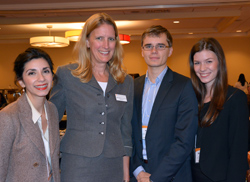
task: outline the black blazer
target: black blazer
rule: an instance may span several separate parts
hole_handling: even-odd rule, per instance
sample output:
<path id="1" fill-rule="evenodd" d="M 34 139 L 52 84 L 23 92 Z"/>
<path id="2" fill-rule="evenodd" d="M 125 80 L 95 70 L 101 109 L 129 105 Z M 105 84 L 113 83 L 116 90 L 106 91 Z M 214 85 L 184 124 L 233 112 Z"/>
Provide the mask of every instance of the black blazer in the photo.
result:
<path id="1" fill-rule="evenodd" d="M 215 181 L 240 182 L 244 182 L 245 180 L 246 171 L 248 167 L 247 160 L 248 142 L 248 122 L 249 124 L 248 113 L 247 98 L 245 93 L 242 91 L 237 89 L 237 92 L 235 92 L 236 88 L 229 86 L 227 96 L 228 100 L 224 103 L 223 109 L 220 113 L 217 118 L 211 126 L 202 129 L 200 133 L 201 133 L 201 142 L 200 163 L 201 171 L 208 177 L 212 180 Z"/>
<path id="2" fill-rule="evenodd" d="M 152 110 L 146 136 L 147 154 L 149 171 L 145 171 L 151 174 L 151 179 L 155 182 L 167 182 L 173 180 L 179 182 L 192 182 L 190 158 L 190 154 L 194 146 L 194 137 L 196 133 L 198 120 L 197 119 L 198 108 L 197 107 L 197 101 L 190 79 L 172 71 L 172 70 L 168 68 L 157 94 Z M 134 97 L 134 111 L 132 121 L 133 135 L 133 152 L 131 160 L 131 173 L 140 165 L 144 166 L 142 154 L 142 100 L 145 77 L 145 75 L 136 79 L 134 87 L 135 88 Z"/>

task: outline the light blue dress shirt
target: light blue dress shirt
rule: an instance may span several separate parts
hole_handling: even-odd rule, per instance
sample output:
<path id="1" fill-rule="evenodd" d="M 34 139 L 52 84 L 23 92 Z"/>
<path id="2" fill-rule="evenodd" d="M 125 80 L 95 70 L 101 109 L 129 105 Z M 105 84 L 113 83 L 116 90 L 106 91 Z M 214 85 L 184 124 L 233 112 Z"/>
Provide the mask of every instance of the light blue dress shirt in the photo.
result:
<path id="1" fill-rule="evenodd" d="M 153 105 L 160 86 L 163 79 L 167 71 L 168 67 L 166 66 L 164 70 L 160 73 L 156 79 L 155 83 L 153 83 L 149 80 L 148 75 L 148 71 L 147 71 L 145 79 L 144 89 L 143 93 L 142 110 L 142 125 L 144 126 L 148 126 L 148 124 L 150 117 Z M 147 160 L 146 146 L 146 142 L 144 138 L 143 140 L 143 136 L 142 137 L 143 151 L 142 149 L 143 159 L 146 160 Z M 133 173 L 136 178 L 141 171 L 145 171 L 143 167 L 141 166 L 140 166 L 136 168 Z M 142 128 L 142 136 L 143 134 L 144 132 Z M 145 134 L 146 136 L 146 133 Z"/>

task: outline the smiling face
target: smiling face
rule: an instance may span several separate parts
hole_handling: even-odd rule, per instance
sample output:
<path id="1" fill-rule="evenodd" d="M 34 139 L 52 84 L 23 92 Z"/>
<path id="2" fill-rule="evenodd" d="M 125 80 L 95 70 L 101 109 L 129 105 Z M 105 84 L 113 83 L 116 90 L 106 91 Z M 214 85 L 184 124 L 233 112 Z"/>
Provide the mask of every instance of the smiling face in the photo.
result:
<path id="1" fill-rule="evenodd" d="M 193 57 L 194 69 L 195 72 L 198 77 L 199 77 L 200 81 L 206 85 L 207 89 L 210 89 L 216 78 L 218 72 L 218 68 L 219 62 L 217 57 L 215 53 L 209 50 L 202 50 L 202 51 L 195 53 Z"/>
<path id="2" fill-rule="evenodd" d="M 97 28 L 93 30 L 90 34 L 88 39 L 87 40 L 87 46 L 90 50 L 91 60 L 92 64 L 101 64 L 105 63 L 106 64 L 113 56 L 116 44 L 115 30 L 114 30 L 113 26 L 105 23 L 103 23 Z"/>
<path id="3" fill-rule="evenodd" d="M 44 58 L 36 58 L 38 59 L 33 59 L 25 64 L 23 73 L 22 75 L 23 79 L 18 81 L 21 86 L 26 88 L 26 93 L 31 101 L 39 97 L 44 97 L 44 99 L 51 89 L 53 77 L 52 72 L 48 63 Z"/>
<path id="4" fill-rule="evenodd" d="M 159 50 L 155 48 L 158 46 L 165 45 L 165 46 L 169 46 L 167 40 L 166 34 L 163 33 L 158 36 L 151 36 L 147 35 L 144 39 L 143 41 L 143 45 L 142 50 L 141 48 L 142 54 L 143 58 L 144 56 L 145 61 L 148 66 L 149 69 L 159 68 L 163 70 L 166 66 L 167 59 L 171 56 L 173 49 L 172 47 L 167 47 L 163 50 Z M 154 46 L 152 50 L 144 50 L 144 46 L 150 46 L 148 45 Z"/>

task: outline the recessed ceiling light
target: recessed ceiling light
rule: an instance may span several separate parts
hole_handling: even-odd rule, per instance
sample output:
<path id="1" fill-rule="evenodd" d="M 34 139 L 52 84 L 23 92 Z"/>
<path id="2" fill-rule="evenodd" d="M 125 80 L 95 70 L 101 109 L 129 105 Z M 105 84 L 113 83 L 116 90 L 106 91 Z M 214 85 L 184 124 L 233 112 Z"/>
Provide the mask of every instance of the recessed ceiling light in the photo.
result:
<path id="1" fill-rule="evenodd" d="M 188 34 L 192 35 L 194 33 L 192 32 L 188 33 Z"/>
<path id="2" fill-rule="evenodd" d="M 179 21 L 173 21 L 173 23 L 177 24 L 181 22 Z"/>
<path id="3" fill-rule="evenodd" d="M 238 31 L 235 31 L 239 33 L 243 31 L 241 30 L 237 30 Z"/>

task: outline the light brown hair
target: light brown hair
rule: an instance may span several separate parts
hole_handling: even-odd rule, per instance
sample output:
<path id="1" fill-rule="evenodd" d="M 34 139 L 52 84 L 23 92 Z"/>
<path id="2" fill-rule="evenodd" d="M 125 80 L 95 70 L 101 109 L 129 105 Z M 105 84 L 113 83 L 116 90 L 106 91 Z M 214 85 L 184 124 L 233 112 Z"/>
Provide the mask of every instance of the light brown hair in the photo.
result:
<path id="1" fill-rule="evenodd" d="M 109 62 L 108 61 L 109 72 L 118 83 L 123 83 L 123 82 L 125 78 L 126 74 L 122 67 L 123 55 L 123 49 L 121 44 L 120 43 L 119 35 L 118 32 L 117 27 L 113 19 L 108 14 L 104 13 L 97 13 L 88 18 L 83 28 L 80 38 L 75 47 L 75 50 L 78 56 L 78 67 L 74 70 L 71 71 L 72 75 L 80 79 L 81 82 L 85 83 L 89 82 L 92 77 L 92 66 L 90 56 L 90 51 L 86 44 L 86 41 L 89 37 L 92 31 L 100 26 L 100 25 L 105 24 L 111 25 L 114 29 L 115 33 L 116 43 L 115 50 L 113 56 Z"/>
<path id="2" fill-rule="evenodd" d="M 154 25 L 150 27 L 144 31 L 141 37 L 141 47 L 143 47 L 143 42 L 146 36 L 160 36 L 162 34 L 166 34 L 168 45 L 170 47 L 172 47 L 173 43 L 173 40 L 171 35 L 169 31 L 165 28 L 160 25 Z"/>

